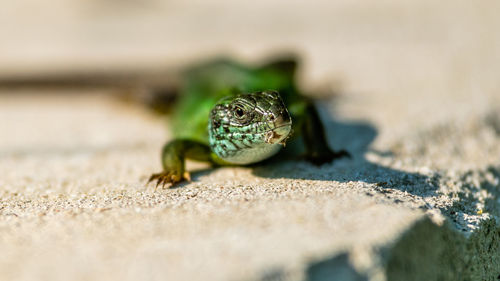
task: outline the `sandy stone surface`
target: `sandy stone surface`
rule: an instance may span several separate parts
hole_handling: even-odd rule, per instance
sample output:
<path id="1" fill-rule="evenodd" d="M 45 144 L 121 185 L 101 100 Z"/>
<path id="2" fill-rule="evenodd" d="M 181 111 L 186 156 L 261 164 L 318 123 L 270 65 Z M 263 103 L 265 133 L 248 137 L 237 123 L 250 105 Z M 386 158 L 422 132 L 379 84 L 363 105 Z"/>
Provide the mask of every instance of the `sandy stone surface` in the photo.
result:
<path id="1" fill-rule="evenodd" d="M 148 175 L 159 170 L 159 150 L 167 135 L 165 121 L 142 108 L 129 105 L 99 94 L 82 96 L 46 95 L 0 95 L 2 127 L 1 160 L 1 248 L 0 273 L 8 280 L 45 280 L 133 280 L 137 279 L 162 280 L 166 277 L 177 280 L 256 280 L 278 272 L 291 280 L 302 280 L 308 263 L 340 253 L 349 252 L 350 262 L 358 272 L 384 279 L 383 266 L 377 250 L 393 243 L 422 216 L 430 216 L 438 225 L 447 219 L 458 230 L 468 235 L 478 228 L 480 221 L 495 216 L 490 212 L 498 210 L 499 164 L 492 155 L 489 171 L 486 155 L 500 151 L 499 136 L 494 125 L 500 119 L 490 111 L 470 117 L 467 126 L 456 128 L 453 120 L 438 127 L 425 128 L 418 119 L 400 116 L 387 124 L 352 119 L 357 114 L 374 117 L 364 120 L 375 120 L 388 113 L 381 104 L 359 103 L 351 96 L 342 97 L 334 106 L 339 115 L 348 110 L 345 116 L 329 123 L 328 130 L 333 145 L 346 148 L 354 154 L 353 160 L 344 160 L 318 168 L 300 161 L 275 162 L 255 167 L 209 169 L 195 164 L 190 168 L 203 170 L 194 174 L 193 182 L 173 189 L 157 190 L 144 184 Z M 391 135 L 400 125 L 415 128 L 404 137 Z M 466 148 L 458 154 L 447 152 L 449 145 Z M 432 160 L 439 153 L 450 156 L 444 163 Z M 485 157 L 480 163 L 473 159 L 484 150 Z M 449 130 L 452 138 L 441 136 Z M 491 183 L 490 190 L 481 181 Z"/>
<path id="2" fill-rule="evenodd" d="M 212 54 L 230 53 L 248 60 L 260 59 L 272 50 L 295 50 L 303 59 L 300 78 L 302 87 L 310 93 L 335 91 L 335 98 L 318 101 L 332 147 L 348 149 L 354 157 L 318 167 L 297 160 L 277 161 L 253 167 L 210 168 L 191 162 L 188 167 L 194 170 L 193 181 L 172 189 L 155 189 L 144 184 L 151 173 L 160 171 L 159 150 L 169 137 L 168 122 L 140 105 L 127 103 L 108 94 L 114 89 L 1 90 L 0 103 L 0 280 L 324 280 L 331 275 L 341 280 L 452 280 L 494 280 L 500 273 L 500 98 L 500 43 L 498 2 L 436 1 L 359 3 L 348 1 L 320 1 L 315 5 L 304 5 L 297 2 L 271 4 L 264 1 L 242 4 L 225 1 L 190 6 L 182 1 L 148 1 L 145 7 L 132 0 L 118 10 L 95 1 L 64 1 L 51 7 L 39 6 L 33 1 L 5 4 L 0 15 L 10 15 L 19 8 L 24 13 L 0 27 L 7 40 L 0 45 L 0 78 L 57 75 L 64 73 L 134 71 L 162 69 Z"/>

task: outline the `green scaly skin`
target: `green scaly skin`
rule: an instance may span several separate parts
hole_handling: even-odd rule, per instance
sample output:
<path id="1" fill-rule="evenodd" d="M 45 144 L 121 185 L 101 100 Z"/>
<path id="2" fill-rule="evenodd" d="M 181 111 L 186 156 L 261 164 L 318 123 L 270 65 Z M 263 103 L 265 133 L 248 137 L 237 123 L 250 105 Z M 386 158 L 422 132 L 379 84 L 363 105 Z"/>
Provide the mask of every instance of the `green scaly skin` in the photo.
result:
<path id="1" fill-rule="evenodd" d="M 181 99 L 177 105 L 171 121 L 175 139 L 167 143 L 162 150 L 163 171 L 150 177 L 149 181 L 156 181 L 157 185 L 174 184 L 190 178 L 185 169 L 185 159 L 209 162 L 214 165 L 244 165 L 258 162 L 273 156 L 289 138 L 292 132 L 294 137 L 302 136 L 305 147 L 305 159 L 316 165 L 320 165 L 349 155 L 345 150 L 335 151 L 329 148 L 321 121 L 313 103 L 298 92 L 294 79 L 296 64 L 294 60 L 285 60 L 277 61 L 258 67 L 248 67 L 229 60 L 222 59 L 209 62 L 190 69 L 184 73 L 184 82 L 180 95 Z"/>

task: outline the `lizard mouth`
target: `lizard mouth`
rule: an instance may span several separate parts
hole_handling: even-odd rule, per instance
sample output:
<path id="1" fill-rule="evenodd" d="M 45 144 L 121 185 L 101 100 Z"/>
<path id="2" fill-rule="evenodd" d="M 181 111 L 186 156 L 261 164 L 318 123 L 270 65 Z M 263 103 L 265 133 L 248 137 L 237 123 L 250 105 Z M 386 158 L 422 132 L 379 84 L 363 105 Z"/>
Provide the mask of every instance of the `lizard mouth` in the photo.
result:
<path id="1" fill-rule="evenodd" d="M 266 143 L 271 144 L 280 144 L 284 146 L 286 144 L 286 140 L 290 137 L 292 131 L 291 128 L 291 124 L 285 124 L 268 131 L 265 134 L 265 139 Z"/>

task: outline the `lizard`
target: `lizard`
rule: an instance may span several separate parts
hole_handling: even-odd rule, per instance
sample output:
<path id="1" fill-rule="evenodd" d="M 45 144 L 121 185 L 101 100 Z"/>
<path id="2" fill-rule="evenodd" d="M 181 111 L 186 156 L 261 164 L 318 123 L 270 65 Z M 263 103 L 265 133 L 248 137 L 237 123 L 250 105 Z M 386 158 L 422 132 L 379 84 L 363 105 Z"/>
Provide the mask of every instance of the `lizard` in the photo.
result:
<path id="1" fill-rule="evenodd" d="M 301 94 L 297 86 L 295 77 L 298 64 L 294 58 L 277 59 L 258 66 L 249 66 L 227 58 L 219 58 L 187 68 L 181 75 L 182 79 L 179 95 L 179 100 L 172 113 L 171 128 L 174 138 L 166 143 L 162 148 L 161 159 L 163 170 L 150 176 L 148 183 L 156 180 L 156 186 L 168 184 L 174 185 L 185 180 L 190 180 L 190 176 L 185 167 L 186 159 L 208 162 L 215 166 L 226 165 L 248 165 L 262 161 L 276 154 L 291 137 L 302 137 L 305 149 L 304 159 L 318 166 L 343 157 L 351 157 L 346 150 L 334 150 L 329 147 L 322 122 L 312 100 Z"/>

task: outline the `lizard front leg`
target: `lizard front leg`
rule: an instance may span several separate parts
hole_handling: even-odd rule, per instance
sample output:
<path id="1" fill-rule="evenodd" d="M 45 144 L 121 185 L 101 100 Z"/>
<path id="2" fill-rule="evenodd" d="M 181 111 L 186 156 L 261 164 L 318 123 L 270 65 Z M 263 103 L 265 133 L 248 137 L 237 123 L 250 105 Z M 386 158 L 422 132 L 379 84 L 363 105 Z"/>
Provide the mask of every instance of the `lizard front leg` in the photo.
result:
<path id="1" fill-rule="evenodd" d="M 347 151 L 343 150 L 336 151 L 331 149 L 328 145 L 324 130 L 323 124 L 315 107 L 311 102 L 307 102 L 302 118 L 303 118 L 301 126 L 302 135 L 304 142 L 306 151 L 305 158 L 310 162 L 316 165 L 321 165 L 343 157 L 352 157 Z"/>
<path id="2" fill-rule="evenodd" d="M 190 180 L 189 173 L 185 169 L 185 160 L 189 158 L 194 160 L 214 163 L 215 161 L 214 157 L 216 157 L 208 145 L 202 143 L 197 141 L 186 139 L 175 139 L 165 144 L 162 150 L 161 160 L 162 160 L 163 171 L 159 173 L 151 175 L 148 181 L 148 183 L 156 180 L 156 187 L 161 184 L 163 186 L 168 183 L 174 185 L 184 180 Z"/>

